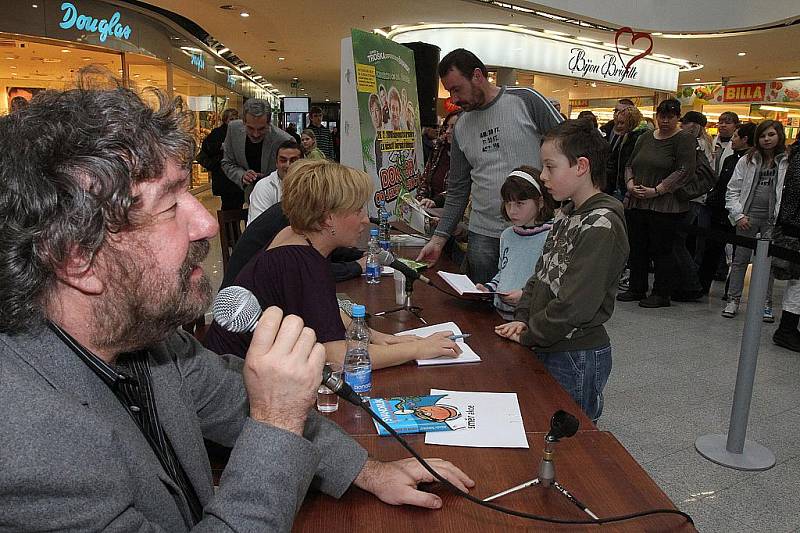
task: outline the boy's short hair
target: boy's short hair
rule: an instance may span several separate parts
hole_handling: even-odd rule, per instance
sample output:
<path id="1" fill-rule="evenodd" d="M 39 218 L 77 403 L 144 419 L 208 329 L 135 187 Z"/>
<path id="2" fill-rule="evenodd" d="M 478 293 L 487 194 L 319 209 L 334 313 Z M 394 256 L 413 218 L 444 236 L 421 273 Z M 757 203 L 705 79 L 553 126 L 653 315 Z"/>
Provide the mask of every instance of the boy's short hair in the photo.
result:
<path id="1" fill-rule="evenodd" d="M 579 157 L 585 157 L 589 162 L 592 183 L 599 189 L 604 189 L 606 185 L 606 168 L 609 152 L 609 144 L 603 138 L 601 133 L 593 125 L 590 121 L 570 119 L 563 122 L 546 133 L 542 142 L 553 142 L 561 153 L 565 155 L 571 166 L 576 165 Z"/>
<path id="2" fill-rule="evenodd" d="M 740 123 L 736 129 L 737 133 L 740 138 L 746 139 L 747 143 L 751 147 L 755 145 L 755 138 L 756 124 L 751 122 L 744 123 Z"/>
<path id="3" fill-rule="evenodd" d="M 509 176 L 501 187 L 501 196 L 503 200 L 501 204 L 501 215 L 506 221 L 510 220 L 505 207 L 505 202 L 514 201 L 522 201 L 530 199 L 538 200 L 539 198 L 543 199 L 542 206 L 537 217 L 537 221 L 546 221 L 553 218 L 556 205 L 552 197 L 545 188 L 540 176 L 540 170 L 530 166 L 523 165 L 514 169 L 516 171 L 522 171 L 532 176 L 539 186 L 539 190 L 533 185 L 523 178 L 516 176 Z"/>
<path id="4" fill-rule="evenodd" d="M 301 232 L 319 230 L 328 214 L 354 212 L 364 207 L 373 189 L 372 179 L 364 172 L 327 160 L 306 160 L 294 162 L 283 181 L 283 189 L 282 208 L 292 228 Z"/>

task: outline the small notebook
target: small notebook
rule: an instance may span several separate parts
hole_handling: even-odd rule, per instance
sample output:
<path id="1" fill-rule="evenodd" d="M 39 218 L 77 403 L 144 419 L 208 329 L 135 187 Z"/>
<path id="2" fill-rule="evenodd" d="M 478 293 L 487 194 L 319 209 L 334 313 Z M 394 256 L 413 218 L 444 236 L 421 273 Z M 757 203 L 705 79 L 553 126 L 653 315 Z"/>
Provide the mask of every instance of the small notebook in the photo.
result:
<path id="1" fill-rule="evenodd" d="M 493 291 L 482 291 L 478 289 L 471 279 L 467 276 L 462 274 L 458 274 L 439 271 L 438 275 L 460 295 L 469 294 L 476 294 L 480 295 L 493 294 Z"/>
<path id="2" fill-rule="evenodd" d="M 463 363 L 480 362 L 481 358 L 472 349 L 465 341 L 465 338 L 455 341 L 463 352 L 456 357 L 442 357 L 430 359 L 420 359 L 416 360 L 418 366 L 447 365 Z M 437 332 L 450 331 L 455 335 L 460 335 L 462 332 L 454 322 L 437 324 L 396 333 L 396 335 L 416 335 L 420 337 L 426 337 Z"/>

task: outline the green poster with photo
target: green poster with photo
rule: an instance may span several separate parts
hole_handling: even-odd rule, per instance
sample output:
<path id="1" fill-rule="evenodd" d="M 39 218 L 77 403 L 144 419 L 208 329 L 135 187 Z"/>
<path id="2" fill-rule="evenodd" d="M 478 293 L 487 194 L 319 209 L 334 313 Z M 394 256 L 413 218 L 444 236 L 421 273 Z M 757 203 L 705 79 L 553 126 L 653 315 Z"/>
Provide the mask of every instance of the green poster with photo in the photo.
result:
<path id="1" fill-rule="evenodd" d="M 376 206 L 383 200 L 389 212 L 396 212 L 396 201 L 400 196 L 415 190 L 424 167 L 413 51 L 400 44 L 388 40 L 378 35 L 353 29 L 352 34 L 352 44 L 357 102 L 364 171 L 373 176 L 375 188 L 372 204 Z"/>

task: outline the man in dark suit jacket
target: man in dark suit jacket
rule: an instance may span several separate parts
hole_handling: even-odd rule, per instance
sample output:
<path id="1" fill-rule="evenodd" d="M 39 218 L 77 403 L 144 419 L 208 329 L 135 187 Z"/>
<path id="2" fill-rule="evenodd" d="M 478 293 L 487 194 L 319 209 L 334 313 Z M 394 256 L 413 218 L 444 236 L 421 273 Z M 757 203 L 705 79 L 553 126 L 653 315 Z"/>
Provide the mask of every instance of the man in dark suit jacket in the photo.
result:
<path id="1" fill-rule="evenodd" d="M 325 355 L 312 330 L 274 306 L 263 313 L 244 362 L 210 353 L 178 326 L 208 309 L 211 285 L 201 266 L 217 228 L 216 221 L 189 192 L 187 164 L 195 148 L 183 113 L 165 98 L 158 114 L 127 89 L 98 90 L 95 75 L 90 88 L 44 93 L 28 108 L 0 119 L 0 291 L 0 494 L 0 522 L 4 530 L 133 531 L 288 531 L 309 487 L 338 498 L 352 483 L 390 503 L 440 508 L 440 497 L 416 490 L 416 483 L 432 479 L 415 461 L 383 463 L 368 459 L 365 449 L 313 410 Z M 217 491 L 212 486 L 210 466 L 203 447 L 203 438 L 234 447 Z M 473 483 L 452 464 L 434 459 L 433 466 L 461 488 Z"/>
<path id="2" fill-rule="evenodd" d="M 251 98 L 244 103 L 244 120 L 236 120 L 229 123 L 224 145 L 224 156 L 221 163 L 222 168 L 228 178 L 239 188 L 244 191 L 245 200 L 249 199 L 250 193 L 255 182 L 276 170 L 276 156 L 278 147 L 285 141 L 293 139 L 289 134 L 271 124 L 271 109 L 269 103 L 262 99 Z"/>
<path id="3" fill-rule="evenodd" d="M 226 177 L 221 165 L 224 154 L 223 147 L 227 132 L 229 122 L 238 119 L 238 111 L 234 109 L 226 109 L 221 116 L 222 124 L 211 131 L 202 142 L 201 150 L 198 154 L 197 160 L 211 175 L 212 194 L 221 197 L 221 210 L 242 209 L 244 201 L 243 190 Z"/>

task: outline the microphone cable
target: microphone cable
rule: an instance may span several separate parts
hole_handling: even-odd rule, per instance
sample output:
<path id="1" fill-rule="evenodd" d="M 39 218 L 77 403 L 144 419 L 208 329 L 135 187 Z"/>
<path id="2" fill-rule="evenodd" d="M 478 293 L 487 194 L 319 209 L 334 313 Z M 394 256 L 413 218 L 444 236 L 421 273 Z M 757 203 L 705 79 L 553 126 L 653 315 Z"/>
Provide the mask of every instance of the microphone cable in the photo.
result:
<path id="1" fill-rule="evenodd" d="M 657 509 L 593 520 L 577 520 L 556 518 L 522 512 L 482 500 L 458 488 L 432 468 L 413 448 L 410 444 L 368 406 L 368 402 L 362 399 L 360 403 L 356 403 L 350 398 L 343 396 L 343 398 L 357 405 L 365 411 L 378 423 L 383 427 L 437 480 L 457 495 L 483 507 L 514 516 L 542 522 L 561 524 L 580 525 L 600 525 L 625 521 L 658 514 L 672 514 L 681 516 L 690 524 L 694 524 L 693 520 L 690 515 L 682 511 L 674 509 Z"/>

